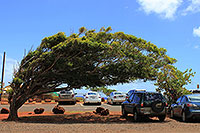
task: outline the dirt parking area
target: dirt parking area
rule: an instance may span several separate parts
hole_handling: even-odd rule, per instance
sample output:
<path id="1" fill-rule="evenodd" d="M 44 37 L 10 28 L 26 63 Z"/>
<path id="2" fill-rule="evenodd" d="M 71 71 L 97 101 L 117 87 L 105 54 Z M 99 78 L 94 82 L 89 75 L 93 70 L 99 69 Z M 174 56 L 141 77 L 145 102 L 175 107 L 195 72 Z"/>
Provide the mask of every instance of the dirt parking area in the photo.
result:
<path id="1" fill-rule="evenodd" d="M 6 115 L 0 114 L 0 133 L 17 132 L 40 132 L 44 133 L 51 132 L 78 132 L 84 133 L 88 132 L 97 133 L 107 132 L 111 133 L 126 132 L 142 132 L 140 133 L 149 132 L 153 133 L 158 132 L 180 132 L 189 133 L 187 132 L 200 133 L 200 121 L 194 121 L 186 123 L 181 122 L 181 121 L 168 118 L 163 122 L 159 122 L 157 118 L 149 119 L 144 119 L 140 122 L 134 122 L 131 115 L 127 119 L 119 117 L 121 116 L 119 112 L 111 112 L 109 116 L 99 116 L 101 115 L 90 113 L 92 112 L 72 113 L 66 112 L 65 114 L 55 115 L 49 112 L 44 113 L 39 115 L 27 113 L 20 113 L 20 120 L 17 122 L 9 122 L 1 119 L 8 117 Z"/>

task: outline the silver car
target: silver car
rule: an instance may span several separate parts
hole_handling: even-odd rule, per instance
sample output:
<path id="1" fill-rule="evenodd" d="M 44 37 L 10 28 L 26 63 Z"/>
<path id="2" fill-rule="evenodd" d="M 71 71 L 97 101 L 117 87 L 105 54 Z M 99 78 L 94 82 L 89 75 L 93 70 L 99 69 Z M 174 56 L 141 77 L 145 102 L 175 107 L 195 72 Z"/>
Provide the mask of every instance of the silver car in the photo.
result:
<path id="1" fill-rule="evenodd" d="M 116 103 L 120 104 L 125 101 L 126 97 L 126 94 L 121 92 L 117 92 L 119 91 L 115 92 L 112 92 L 109 96 L 107 100 L 107 103 L 110 104 L 118 104 Z"/>
<path id="2" fill-rule="evenodd" d="M 59 95 L 58 104 L 62 104 L 67 103 L 76 104 L 76 97 L 75 99 L 76 92 L 75 94 L 73 90 L 63 90 L 61 91 L 60 91 Z"/>

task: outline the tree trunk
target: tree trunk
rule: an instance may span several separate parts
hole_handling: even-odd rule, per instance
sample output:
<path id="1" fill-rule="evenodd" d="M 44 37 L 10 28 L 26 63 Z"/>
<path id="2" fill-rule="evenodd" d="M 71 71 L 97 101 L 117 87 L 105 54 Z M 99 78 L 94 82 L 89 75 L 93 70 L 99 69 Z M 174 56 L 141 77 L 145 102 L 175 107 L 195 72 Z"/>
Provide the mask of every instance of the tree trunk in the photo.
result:
<path id="1" fill-rule="evenodd" d="M 14 93 L 10 102 L 10 109 L 9 116 L 7 120 L 12 121 L 17 121 L 19 119 L 18 116 L 18 110 L 17 112 L 18 108 L 16 108 L 16 96 Z"/>

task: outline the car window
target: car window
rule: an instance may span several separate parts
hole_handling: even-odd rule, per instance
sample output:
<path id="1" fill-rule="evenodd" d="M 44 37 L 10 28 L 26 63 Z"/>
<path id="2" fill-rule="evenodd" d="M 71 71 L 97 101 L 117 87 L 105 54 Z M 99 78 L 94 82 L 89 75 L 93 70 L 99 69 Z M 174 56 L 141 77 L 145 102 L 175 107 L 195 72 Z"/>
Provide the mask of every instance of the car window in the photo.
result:
<path id="1" fill-rule="evenodd" d="M 117 92 L 113 94 L 117 95 L 121 95 L 123 93 Z"/>
<path id="2" fill-rule="evenodd" d="M 186 101 L 186 97 L 184 95 L 181 100 L 181 103 L 185 103 Z"/>
<path id="3" fill-rule="evenodd" d="M 159 100 L 165 99 L 164 98 L 161 94 L 157 93 L 146 93 L 145 97 L 145 101 L 153 101 L 158 99 Z"/>
<path id="4" fill-rule="evenodd" d="M 200 97 L 196 96 L 192 96 L 188 97 L 189 99 L 189 101 L 194 102 L 200 102 Z"/>
<path id="5" fill-rule="evenodd" d="M 129 96 L 129 101 L 132 101 L 134 96 L 134 94 L 131 94 L 130 98 Z"/>
<path id="6" fill-rule="evenodd" d="M 182 98 L 183 97 L 181 97 L 177 99 L 176 103 L 180 103 L 180 102 Z"/>
<path id="7" fill-rule="evenodd" d="M 139 94 L 135 94 L 135 96 L 133 98 L 133 102 L 135 103 L 139 103 L 142 95 L 141 93 L 137 93 Z"/>
<path id="8" fill-rule="evenodd" d="M 88 93 L 88 95 L 97 95 L 97 93 Z"/>

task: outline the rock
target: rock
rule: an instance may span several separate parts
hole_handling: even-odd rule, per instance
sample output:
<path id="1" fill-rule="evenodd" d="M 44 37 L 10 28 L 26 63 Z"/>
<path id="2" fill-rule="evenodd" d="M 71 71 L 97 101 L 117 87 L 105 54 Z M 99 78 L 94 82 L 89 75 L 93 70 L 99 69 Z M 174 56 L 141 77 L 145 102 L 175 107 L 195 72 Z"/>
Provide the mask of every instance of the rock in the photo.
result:
<path id="1" fill-rule="evenodd" d="M 9 114 L 9 110 L 6 108 L 2 108 L 0 112 L 2 114 Z"/>
<path id="2" fill-rule="evenodd" d="M 96 111 L 93 111 L 94 114 L 98 114 L 104 116 L 110 115 L 109 114 L 109 110 L 107 109 L 102 108 L 104 107 L 97 107 Z"/>
<path id="3" fill-rule="evenodd" d="M 96 112 L 96 113 L 100 114 L 102 110 L 106 110 L 102 107 L 97 107 Z"/>
<path id="4" fill-rule="evenodd" d="M 42 114 L 44 111 L 44 109 L 42 108 L 36 108 L 34 111 L 35 114 Z"/>
<path id="5" fill-rule="evenodd" d="M 101 113 L 102 116 L 105 116 L 109 115 L 109 110 L 107 108 L 106 110 L 102 110 Z"/>
<path id="6" fill-rule="evenodd" d="M 63 107 L 55 106 L 52 110 L 53 113 L 56 114 L 64 114 L 65 110 Z"/>
<path id="7" fill-rule="evenodd" d="M 34 99 L 30 98 L 28 100 L 29 103 L 33 102 L 33 100 Z"/>

